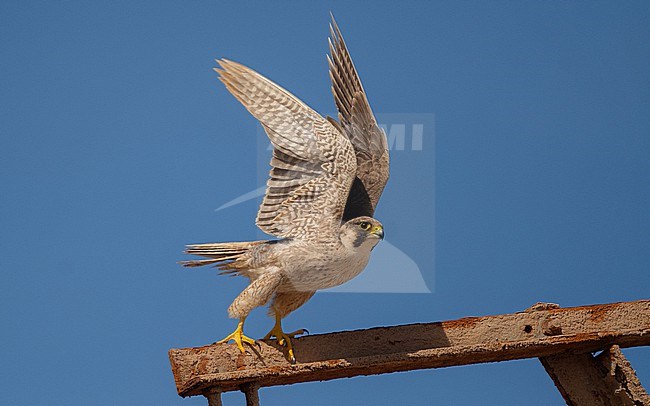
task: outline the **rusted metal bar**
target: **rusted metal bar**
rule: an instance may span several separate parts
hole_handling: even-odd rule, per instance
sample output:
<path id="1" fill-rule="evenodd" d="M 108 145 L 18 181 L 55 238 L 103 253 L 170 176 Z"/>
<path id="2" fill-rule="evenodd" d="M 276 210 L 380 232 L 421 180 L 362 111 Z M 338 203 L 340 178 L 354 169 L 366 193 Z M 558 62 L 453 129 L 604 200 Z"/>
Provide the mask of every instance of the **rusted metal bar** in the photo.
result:
<path id="1" fill-rule="evenodd" d="M 650 397 L 639 381 L 633 369 L 618 347 L 614 345 L 606 349 L 600 354 L 594 357 L 590 353 L 580 354 L 561 354 L 548 357 L 540 358 L 541 363 L 553 380 L 556 386 L 569 406 L 623 406 L 650 405 Z"/>
<path id="2" fill-rule="evenodd" d="M 297 362 L 294 366 L 286 360 L 283 350 L 275 341 L 260 341 L 260 347 L 249 347 L 246 354 L 242 354 L 235 345 L 215 344 L 202 347 L 170 350 L 169 355 L 178 392 L 181 396 L 199 395 L 214 387 L 222 391 L 239 390 L 244 384 L 255 382 L 261 387 L 384 373 L 537 357 L 547 357 L 567 352 L 584 353 L 602 350 L 614 344 L 624 347 L 650 345 L 650 300 L 556 309 L 553 305 L 537 305 L 524 312 L 494 316 L 470 317 L 452 321 L 395 326 L 308 336 L 292 340 Z"/>
<path id="3" fill-rule="evenodd" d="M 208 401 L 208 406 L 222 406 L 221 392 L 217 391 L 209 391 L 204 394 Z"/>
<path id="4" fill-rule="evenodd" d="M 246 406 L 259 406 L 260 403 L 258 391 L 260 387 L 258 383 L 254 382 L 249 382 L 249 383 L 242 385 L 242 392 L 244 392 L 246 399 Z"/>

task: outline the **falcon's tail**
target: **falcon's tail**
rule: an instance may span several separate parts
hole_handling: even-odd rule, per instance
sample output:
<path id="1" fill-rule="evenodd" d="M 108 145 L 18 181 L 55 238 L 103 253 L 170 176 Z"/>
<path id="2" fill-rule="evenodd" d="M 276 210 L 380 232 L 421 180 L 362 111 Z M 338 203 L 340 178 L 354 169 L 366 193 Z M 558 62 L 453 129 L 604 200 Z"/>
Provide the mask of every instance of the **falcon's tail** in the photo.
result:
<path id="1" fill-rule="evenodd" d="M 179 263 L 186 267 L 195 267 L 214 264 L 223 269 L 229 269 L 232 262 L 237 261 L 253 247 L 266 243 L 268 241 L 253 241 L 251 242 L 236 242 L 218 243 L 196 244 L 186 246 L 184 253 L 188 254 L 201 256 L 209 259 L 181 261 Z"/>

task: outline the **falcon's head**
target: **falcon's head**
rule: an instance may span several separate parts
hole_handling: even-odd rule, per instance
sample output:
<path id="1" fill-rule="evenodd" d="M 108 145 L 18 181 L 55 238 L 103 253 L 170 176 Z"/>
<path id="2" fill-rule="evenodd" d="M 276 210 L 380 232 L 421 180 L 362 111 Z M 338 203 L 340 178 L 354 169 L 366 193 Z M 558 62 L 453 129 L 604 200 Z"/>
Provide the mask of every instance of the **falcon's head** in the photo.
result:
<path id="1" fill-rule="evenodd" d="M 371 250 L 380 240 L 384 238 L 384 230 L 382 224 L 377 220 L 371 217 L 364 216 L 352 219 L 343 224 L 341 228 L 340 235 L 341 242 L 347 247 L 355 249 L 364 248 Z"/>

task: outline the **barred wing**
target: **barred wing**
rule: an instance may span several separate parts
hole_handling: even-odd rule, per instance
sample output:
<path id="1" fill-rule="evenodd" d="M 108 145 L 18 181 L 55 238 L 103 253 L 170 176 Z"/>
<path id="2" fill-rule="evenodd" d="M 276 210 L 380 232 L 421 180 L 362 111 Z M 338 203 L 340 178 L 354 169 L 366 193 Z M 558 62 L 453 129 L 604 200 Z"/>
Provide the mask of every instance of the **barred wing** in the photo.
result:
<path id="1" fill-rule="evenodd" d="M 252 70 L 238 63 L 223 59 L 218 62 L 222 69 L 215 69 L 226 87 L 263 126 L 274 148 L 266 194 L 258 212 L 256 223 L 262 231 L 280 237 L 312 240 L 338 236 L 344 208 L 356 171 L 356 162 L 353 148 L 348 138 L 329 122 L 297 98 L 276 84 Z"/>
<path id="2" fill-rule="evenodd" d="M 355 150 L 357 166 L 357 172 L 347 202 L 344 215 L 344 221 L 359 216 L 372 216 L 389 177 L 389 158 L 387 140 L 384 131 L 378 126 L 369 104 L 365 93 L 340 31 L 332 15 L 332 23 L 330 27 L 331 38 L 329 42 L 330 54 L 328 60 L 333 93 L 341 126 L 344 133 L 351 141 Z"/>

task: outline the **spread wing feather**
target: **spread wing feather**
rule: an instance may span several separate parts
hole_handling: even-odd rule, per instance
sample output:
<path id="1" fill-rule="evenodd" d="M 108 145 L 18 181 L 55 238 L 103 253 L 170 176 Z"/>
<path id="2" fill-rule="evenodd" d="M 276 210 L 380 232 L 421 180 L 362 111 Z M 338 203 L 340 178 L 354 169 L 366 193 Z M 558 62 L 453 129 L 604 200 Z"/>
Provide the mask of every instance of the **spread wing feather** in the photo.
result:
<path id="1" fill-rule="evenodd" d="M 352 144 L 336 127 L 286 90 L 254 71 L 238 63 L 223 59 L 218 62 L 222 69 L 216 69 L 227 88 L 262 125 L 274 148 L 266 194 L 259 209 L 256 223 L 262 231 L 279 237 L 308 239 L 322 239 L 327 236 L 337 237 L 345 205 L 356 171 L 356 161 Z"/>
<path id="2" fill-rule="evenodd" d="M 332 15 L 332 22 L 330 26 L 331 37 L 329 42 L 330 54 L 328 60 L 332 85 L 332 90 L 338 111 L 339 120 L 344 133 L 350 140 L 354 146 L 357 164 L 357 172 L 347 201 L 343 221 L 360 216 L 372 216 L 389 177 L 389 158 L 387 141 L 385 133 L 378 125 L 369 104 L 360 80 L 340 31 Z"/>

